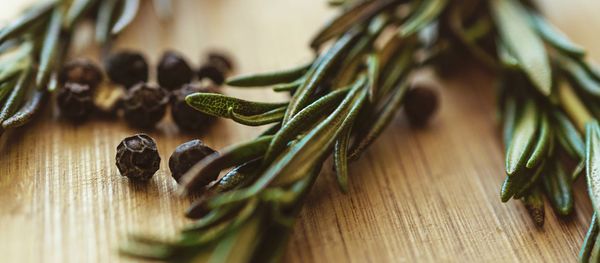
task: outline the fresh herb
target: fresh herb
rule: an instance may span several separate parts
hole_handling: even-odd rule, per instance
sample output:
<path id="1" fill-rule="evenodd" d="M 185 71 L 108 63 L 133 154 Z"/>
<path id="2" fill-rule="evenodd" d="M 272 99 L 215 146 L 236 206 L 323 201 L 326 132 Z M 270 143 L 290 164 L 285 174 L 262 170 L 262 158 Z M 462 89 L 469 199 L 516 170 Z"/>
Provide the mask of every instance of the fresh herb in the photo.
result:
<path id="1" fill-rule="evenodd" d="M 595 118 L 600 117 L 600 109 L 597 105 L 600 92 L 600 76 L 585 57 L 585 51 L 547 22 L 528 1 L 511 0 L 467 1 L 426 0 L 422 1 L 383 0 L 365 1 L 335 0 L 334 4 L 341 7 L 342 13 L 323 28 L 310 43 L 317 57 L 308 64 L 280 71 L 237 77 L 227 80 L 228 85 L 246 88 L 261 87 L 294 93 L 289 102 L 281 103 L 254 102 L 218 95 L 194 94 L 187 97 L 188 104 L 200 111 L 249 125 L 277 124 L 256 140 L 226 148 L 221 155 L 211 155 L 194 165 L 181 179 L 181 193 L 188 194 L 201 192 L 201 196 L 188 211 L 188 216 L 199 219 L 181 232 L 178 239 L 167 242 L 137 237 L 122 251 L 127 254 L 161 260 L 186 261 L 200 255 L 216 262 L 270 262 L 279 260 L 295 218 L 325 159 L 333 155 L 338 184 L 343 192 L 351 191 L 352 174 L 348 170 L 349 161 L 358 158 L 389 123 L 397 109 L 404 106 L 409 119 L 418 124 L 427 121 L 438 104 L 437 97 L 427 90 L 411 89 L 411 74 L 426 66 L 432 66 L 442 72 L 462 66 L 466 56 L 495 73 L 499 81 L 499 107 L 506 153 L 506 179 L 501 188 L 501 200 L 518 199 L 526 206 L 535 224 L 542 227 L 545 218 L 544 195 L 549 199 L 554 211 L 563 216 L 573 212 L 573 180 L 586 168 L 590 194 L 596 214 L 600 213 L 599 167 L 600 128 Z M 580 258 L 584 262 L 595 262 L 600 256 L 598 228 L 595 215 Z M 232 167 L 225 176 L 218 179 L 213 174 Z M 568 159 L 580 164 L 572 168 Z"/>

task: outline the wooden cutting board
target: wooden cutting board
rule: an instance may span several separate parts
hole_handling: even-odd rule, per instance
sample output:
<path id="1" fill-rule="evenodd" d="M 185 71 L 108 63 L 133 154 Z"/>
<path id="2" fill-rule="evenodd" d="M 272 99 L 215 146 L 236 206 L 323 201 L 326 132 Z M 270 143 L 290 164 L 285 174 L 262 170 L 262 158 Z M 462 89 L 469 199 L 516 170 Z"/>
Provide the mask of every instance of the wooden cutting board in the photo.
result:
<path id="1" fill-rule="evenodd" d="M 417 261 L 554 262 L 571 262 L 575 260 L 592 211 L 582 181 L 576 187 L 576 214 L 569 218 L 558 219 L 547 205 L 545 227 L 536 228 L 518 202 L 500 203 L 498 191 L 503 178 L 503 156 L 494 114 L 493 78 L 482 71 L 470 70 L 453 79 L 439 81 L 426 74 L 418 80 L 441 86 L 442 105 L 438 115 L 427 129 L 412 129 L 400 114 L 361 160 L 351 165 L 349 195 L 341 194 L 334 182 L 332 170 L 325 167 L 301 214 L 285 257 L 285 262 L 413 262 Z M 225 120 L 221 121 L 205 135 L 181 134 L 167 118 L 151 136 L 156 139 L 162 158 L 161 169 L 148 185 L 133 185 L 120 176 L 114 164 L 115 148 L 121 139 L 136 132 L 120 120 L 97 119 L 78 126 L 61 121 L 51 104 L 44 115 L 27 127 L 5 134 L 0 151 L 0 253 L 2 262 L 107 262 L 132 261 L 118 256 L 116 249 L 129 232 L 172 235 L 188 222 L 181 214 L 190 202 L 175 195 L 176 184 L 171 180 L 166 161 L 176 145 L 197 137 L 216 148 L 255 137 L 262 129 L 244 127 Z M 334 13 L 326 8 L 325 0 L 298 1 L 290 0 L 267 1 L 253 0 L 175 0 L 175 19 L 167 24 L 159 24 L 147 0 L 133 25 L 116 42 L 115 49 L 127 48 L 143 50 L 154 65 L 164 49 L 183 51 L 196 66 L 205 52 L 212 49 L 226 50 L 236 57 L 239 74 L 283 68 L 308 60 L 312 55 L 306 45 L 311 37 Z M 592 56 L 600 61 L 600 14 L 600 2 L 593 0 L 561 1 L 540 1 L 545 13 L 572 38 L 589 49 Z M 242 91 L 226 87 L 225 93 L 253 100 L 278 101 L 285 99 L 283 95 L 261 90 Z M 91 33 L 84 28 L 73 56 L 85 56 L 98 59 L 99 50 L 87 47 Z M 4 1 L 0 18 L 6 22 L 30 1 Z"/>

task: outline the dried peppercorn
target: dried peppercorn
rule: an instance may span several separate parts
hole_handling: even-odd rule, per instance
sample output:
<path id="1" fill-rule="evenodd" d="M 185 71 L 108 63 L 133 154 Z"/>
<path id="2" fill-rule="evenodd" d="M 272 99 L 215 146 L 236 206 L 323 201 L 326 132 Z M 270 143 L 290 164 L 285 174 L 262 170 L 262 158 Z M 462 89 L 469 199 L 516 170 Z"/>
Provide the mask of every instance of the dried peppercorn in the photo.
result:
<path id="1" fill-rule="evenodd" d="M 169 167 L 171 171 L 173 178 L 179 183 L 180 178 L 194 165 L 201 160 L 210 155 L 217 152 L 211 148 L 207 146 L 200 140 L 196 139 L 182 144 L 177 147 L 169 159 Z M 214 176 L 217 177 L 218 173 Z"/>
<path id="2" fill-rule="evenodd" d="M 216 118 L 196 110 L 187 104 L 185 100 L 185 97 L 193 93 L 199 92 L 210 93 L 219 93 L 217 89 L 211 86 L 200 86 L 193 84 L 186 84 L 181 89 L 174 92 L 171 104 L 171 114 L 174 121 L 180 129 L 188 131 L 200 131 L 206 128 L 214 122 Z"/>
<path id="3" fill-rule="evenodd" d="M 417 86 L 410 89 L 407 93 L 405 99 L 404 110 L 411 124 L 418 126 L 424 126 L 434 114 L 437 110 L 439 102 L 437 92 L 433 88 L 422 86 Z"/>
<path id="4" fill-rule="evenodd" d="M 216 64 L 206 63 L 205 62 L 198 70 L 197 75 L 200 80 L 207 79 L 211 80 L 214 84 L 218 85 L 222 85 L 224 83 L 227 73 L 227 69 L 222 66 Z"/>
<path id="5" fill-rule="evenodd" d="M 121 51 L 108 57 L 105 62 L 106 73 L 113 82 L 123 85 L 127 88 L 129 88 L 138 83 L 147 81 L 149 72 L 148 65 L 145 58 L 141 53 L 132 51 Z"/>
<path id="6" fill-rule="evenodd" d="M 169 99 L 167 91 L 155 85 L 144 83 L 139 83 L 128 91 L 122 102 L 122 107 L 124 111 L 124 118 L 131 126 L 142 128 L 151 128 L 163 118 Z"/>
<path id="7" fill-rule="evenodd" d="M 157 76 L 158 82 L 160 86 L 170 90 L 178 89 L 184 84 L 191 82 L 193 77 L 194 73 L 192 69 L 189 65 L 187 61 L 179 54 L 173 51 L 168 51 L 163 54 L 157 67 Z"/>
<path id="8" fill-rule="evenodd" d="M 85 119 L 93 112 L 94 108 L 92 93 L 92 91 L 89 85 L 85 84 L 71 82 L 67 82 L 58 92 L 57 97 L 57 104 L 61 115 L 73 121 L 81 121 Z"/>
<path id="9" fill-rule="evenodd" d="M 90 88 L 95 89 L 99 85 L 102 80 L 103 76 L 101 69 L 92 61 L 89 59 L 82 58 L 78 58 L 70 61 L 64 65 L 59 76 L 59 80 L 61 84 L 67 83 L 68 82 L 86 84 L 90 86 Z"/>
<path id="10" fill-rule="evenodd" d="M 224 69 L 226 69 L 228 73 L 232 72 L 233 71 L 235 67 L 233 62 L 229 55 L 226 54 L 221 52 L 211 51 L 213 52 L 208 53 L 208 63 L 211 64 L 222 65 Z"/>
<path id="11" fill-rule="evenodd" d="M 136 134 L 136 135 L 123 139 L 117 147 L 116 162 L 117 167 L 122 176 L 138 180 L 147 180 L 151 178 L 159 168 L 160 162 L 160 158 L 155 141 L 149 136 L 145 134 Z"/>

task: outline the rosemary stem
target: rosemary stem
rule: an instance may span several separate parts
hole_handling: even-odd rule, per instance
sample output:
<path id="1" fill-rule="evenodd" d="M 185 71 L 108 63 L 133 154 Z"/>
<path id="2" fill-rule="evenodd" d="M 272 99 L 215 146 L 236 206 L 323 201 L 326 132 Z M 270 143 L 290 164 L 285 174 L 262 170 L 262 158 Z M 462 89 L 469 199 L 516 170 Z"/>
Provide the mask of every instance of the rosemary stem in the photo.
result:
<path id="1" fill-rule="evenodd" d="M 583 103 L 578 97 L 574 91 L 572 87 L 565 82 L 561 81 L 558 86 L 558 95 L 560 104 L 573 121 L 576 123 L 577 127 L 581 133 L 585 133 L 585 124 L 589 121 L 593 119 L 593 117 L 587 109 Z"/>

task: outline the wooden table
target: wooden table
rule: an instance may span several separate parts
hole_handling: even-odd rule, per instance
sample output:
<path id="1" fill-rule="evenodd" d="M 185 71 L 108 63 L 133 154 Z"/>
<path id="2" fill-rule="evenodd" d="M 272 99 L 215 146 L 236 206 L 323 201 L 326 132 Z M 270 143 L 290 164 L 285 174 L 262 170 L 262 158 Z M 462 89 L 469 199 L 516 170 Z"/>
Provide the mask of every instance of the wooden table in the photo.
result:
<path id="1" fill-rule="evenodd" d="M 536 229 L 519 202 L 500 203 L 498 191 L 503 178 L 503 156 L 497 127 L 494 121 L 494 105 L 491 76 L 475 70 L 456 78 L 439 82 L 426 75 L 420 81 L 440 83 L 443 103 L 440 112 L 428 129 L 419 130 L 409 127 L 401 113 L 361 160 L 351 165 L 350 194 L 344 195 L 337 189 L 330 169 L 324 169 L 302 212 L 286 254 L 285 262 L 412 262 L 416 261 L 571 262 L 575 260 L 592 212 L 582 181 L 576 188 L 576 214 L 560 221 L 547 205 L 545 228 Z M 175 195 L 176 184 L 170 178 L 166 160 L 176 145 L 197 137 L 217 148 L 256 136 L 261 130 L 239 126 L 230 121 L 221 121 L 207 135 L 182 135 L 168 119 L 151 135 L 156 139 L 163 160 L 159 171 L 147 186 L 135 186 L 120 176 L 114 164 L 115 148 L 121 139 L 136 132 L 119 120 L 96 119 L 77 127 L 59 119 L 51 106 L 47 112 L 33 124 L 3 136 L 0 151 L 0 252 L 2 262 L 107 262 L 130 261 L 117 255 L 116 248 L 131 232 L 171 235 L 188 222 L 181 214 L 190 202 Z M 325 7 L 325 0 L 279 1 L 242 0 L 194 1 L 175 0 L 176 18 L 169 24 L 162 25 L 157 22 L 149 5 L 144 5 L 133 26 L 118 39 L 115 49 L 130 48 L 144 51 L 154 65 L 163 50 L 171 48 L 183 52 L 197 65 L 202 54 L 213 48 L 229 51 L 237 60 L 239 74 L 287 67 L 307 60 L 311 54 L 307 46 L 308 40 L 333 13 Z M 575 40 L 588 48 L 593 57 L 600 60 L 600 38 L 598 34 L 600 2 L 593 0 L 561 1 L 543 0 L 544 12 Z M 225 93 L 255 100 L 280 101 L 283 97 L 267 91 L 243 91 L 227 88 Z M 8 1 L 0 11 L 0 18 L 12 17 L 25 4 Z M 74 56 L 87 56 L 98 59 L 98 50 L 78 45 Z M 82 41 L 89 37 L 89 32 L 77 36 Z"/>

